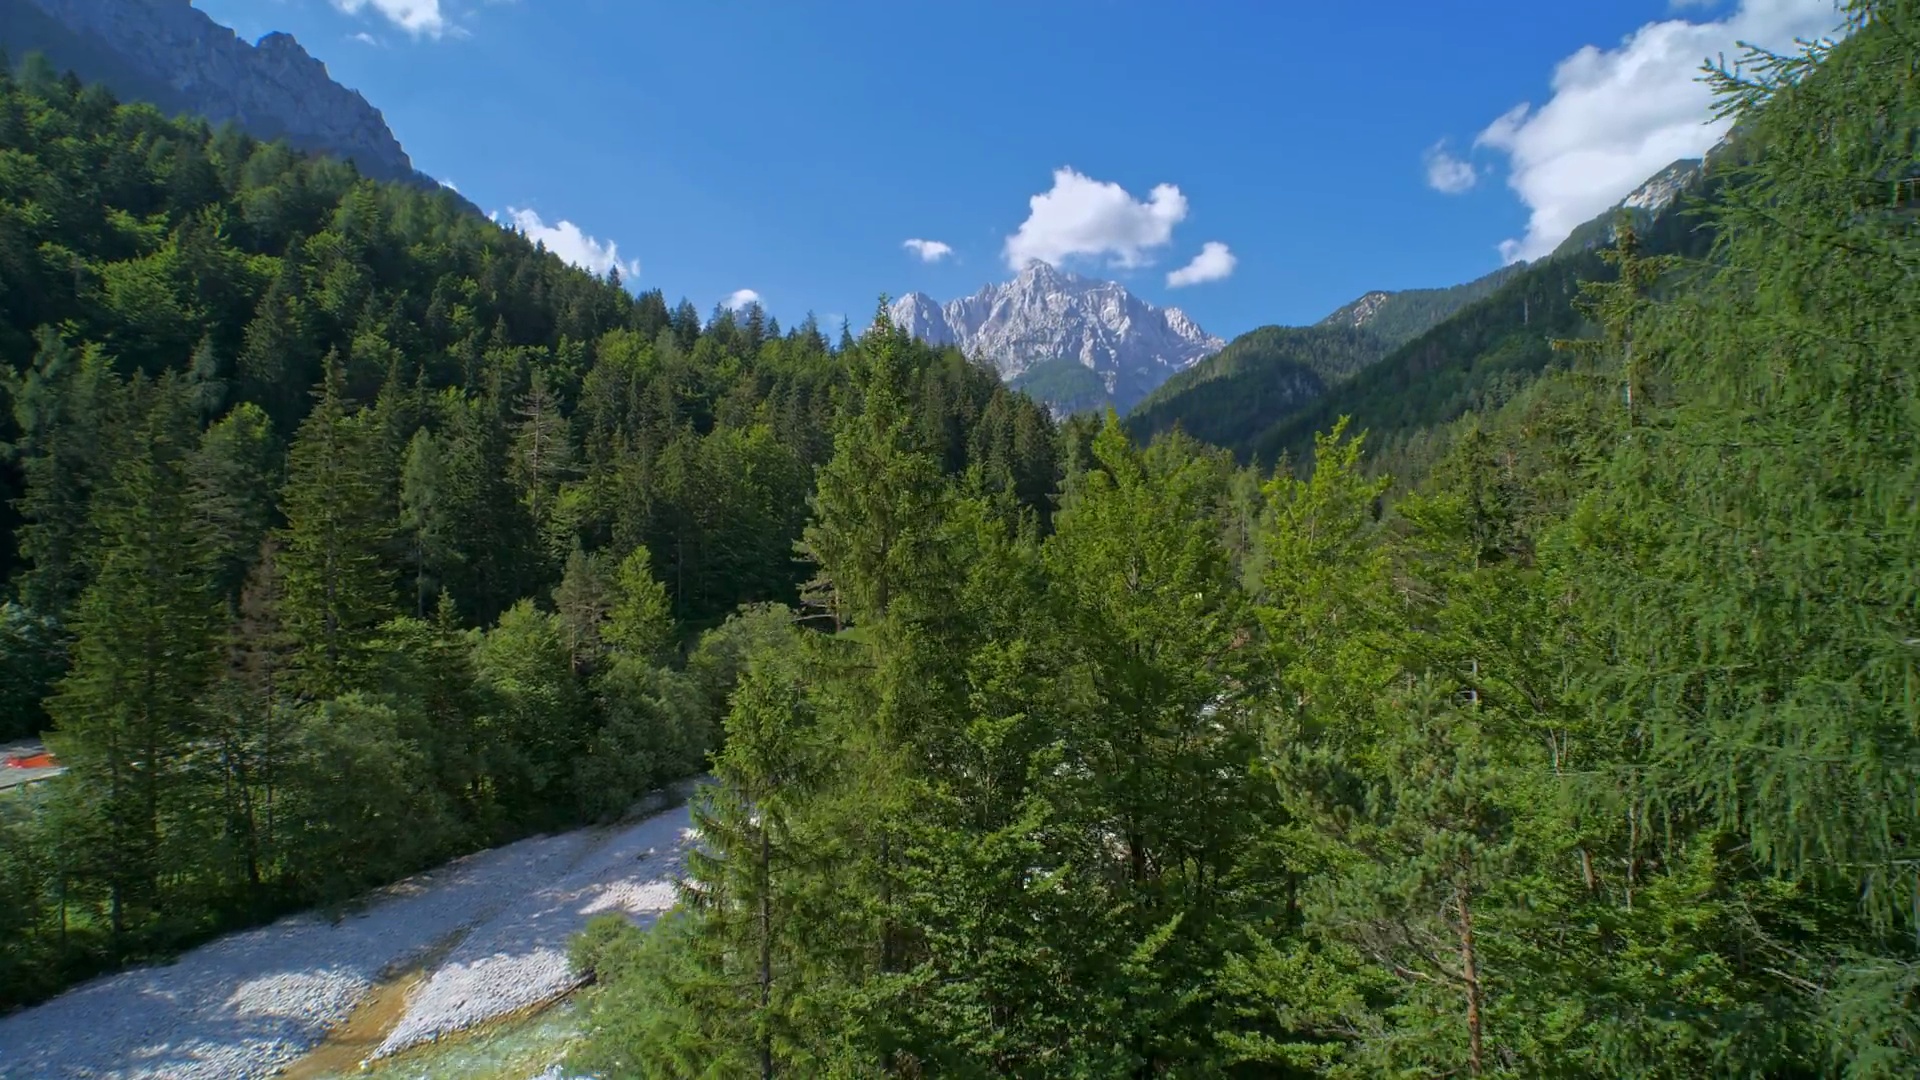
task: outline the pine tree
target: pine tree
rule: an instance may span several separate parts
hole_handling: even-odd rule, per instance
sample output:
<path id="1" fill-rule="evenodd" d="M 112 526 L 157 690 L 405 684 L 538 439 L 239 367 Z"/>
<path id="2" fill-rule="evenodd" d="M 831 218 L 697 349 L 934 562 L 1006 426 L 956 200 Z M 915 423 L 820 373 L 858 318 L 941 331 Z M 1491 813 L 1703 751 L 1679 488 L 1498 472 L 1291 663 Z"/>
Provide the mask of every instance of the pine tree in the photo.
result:
<path id="1" fill-rule="evenodd" d="M 644 547 L 637 547 L 621 560 L 611 575 L 608 603 L 600 634 L 607 644 L 631 659 L 649 663 L 671 638 L 673 627 L 670 606 L 664 585 L 653 576 L 650 555 Z"/>
<path id="2" fill-rule="evenodd" d="M 354 686 L 375 630 L 392 610 L 393 583 L 380 555 L 391 528 L 386 512 L 376 434 L 364 414 L 349 414 L 339 364 L 330 361 L 327 376 L 315 392 L 316 406 L 303 422 L 289 452 L 288 477 L 281 503 L 287 524 L 281 532 L 284 603 L 281 619 L 298 644 L 292 686 L 311 699 L 335 696 Z"/>
<path id="3" fill-rule="evenodd" d="M 912 448 L 911 416 L 902 403 L 905 340 L 892 326 L 884 301 L 859 349 L 860 408 L 843 416 L 830 461 L 820 470 L 810 503 L 813 513 L 797 550 L 823 572 L 811 588 L 822 597 L 836 625 L 884 620 L 897 593 L 914 585 L 913 572 L 937 528 L 944 490 L 937 462 Z"/>
<path id="4" fill-rule="evenodd" d="M 471 400 L 452 395 L 441 403 L 448 422 L 441 436 L 445 482 L 444 507 L 445 535 L 453 546 L 441 585 L 452 594 L 465 617 L 484 625 L 495 620 L 539 578 L 530 519 L 519 505 L 509 475 L 511 456 L 503 412 L 494 399 Z"/>
<path id="5" fill-rule="evenodd" d="M 614 574 L 610 572 L 601 553 L 584 551 L 576 545 L 566 564 L 560 585 L 555 588 L 553 595 L 556 611 L 565 627 L 574 670 L 579 675 L 590 676 L 597 668 L 604 652 L 603 632 L 615 602 Z"/>
<path id="6" fill-rule="evenodd" d="M 276 543 L 270 538 L 263 540 L 238 601 L 225 643 L 224 666 L 203 704 L 210 732 L 219 749 L 221 809 L 228 858 L 238 867 L 235 876 L 258 902 L 282 856 L 285 790 L 294 749 L 293 706 L 287 684 L 293 643 L 280 622 L 284 586 Z"/>
<path id="7" fill-rule="evenodd" d="M 575 453 L 572 432 L 545 370 L 536 367 L 527 390 L 515 403 L 514 413 L 517 418 L 513 440 L 513 479 L 534 530 L 552 541 L 551 526 L 561 482 L 573 474 Z"/>
<path id="8" fill-rule="evenodd" d="M 302 247 L 296 244 L 281 257 L 277 274 L 260 301 L 254 319 L 246 326 L 238 364 L 242 393 L 246 400 L 259 403 L 273 420 L 276 431 L 283 433 L 293 430 L 301 411 L 298 388 L 310 385 L 323 370 L 308 320 L 308 309 L 302 293 Z"/>
<path id="9" fill-rule="evenodd" d="M 459 554 L 447 521 L 446 465 L 440 443 L 431 431 L 423 428 L 414 433 L 407 446 L 401 477 L 399 495 L 399 531 L 407 546 L 406 558 L 413 580 L 411 589 L 415 618 L 426 618 L 430 599 L 441 593 L 442 585 Z"/>
<path id="10" fill-rule="evenodd" d="M 1634 765 L 1614 805 L 1634 818 L 1622 855 L 1646 895 L 1680 859 L 1663 838 L 1680 831 L 1734 888 L 1767 897 L 1714 951 L 1738 975 L 1739 996 L 1693 1025 L 1701 1033 L 1738 1023 L 1742 1011 L 1768 1008 L 1844 1067 L 1891 1076 L 1920 1059 L 1920 1034 L 1909 1021 L 1920 960 L 1920 878 L 1911 863 L 1911 838 L 1920 833 L 1910 780 L 1920 766 L 1909 620 L 1915 597 L 1908 566 L 1914 525 L 1914 352 L 1907 345 L 1920 312 L 1907 286 L 1915 243 L 1899 182 L 1911 173 L 1913 42 L 1920 14 L 1910 2 L 1848 4 L 1855 32 L 1842 43 L 1815 43 L 1786 56 L 1753 55 L 1716 77 L 1724 104 L 1758 152 L 1736 169 L 1717 218 L 1719 271 L 1694 296 L 1649 320 L 1668 346 L 1656 370 L 1672 387 L 1613 458 L 1567 528 L 1569 572 L 1597 653 L 1607 659 L 1580 687 L 1621 759 Z"/>
<path id="11" fill-rule="evenodd" d="M 75 607 L 73 666 L 51 703 L 56 747 L 94 799 L 107 843 L 110 923 L 117 945 L 141 917 L 157 910 L 166 817 L 182 797 L 175 779 L 180 753 L 199 731 L 198 701 L 216 661 L 217 599 L 211 587 L 205 537 L 195 525 L 189 464 L 194 445 L 192 406 L 180 381 L 170 374 L 156 383 L 136 382 L 131 386 L 141 449 L 117 461 L 108 485 L 95 497 L 90 516 L 99 544 L 99 570 Z"/>
<path id="12" fill-rule="evenodd" d="M 206 430 L 192 462 L 197 504 L 211 547 L 216 587 L 229 602 L 237 602 L 251 564 L 273 524 L 276 450 L 268 416 L 253 403 L 242 403 Z"/>
<path id="13" fill-rule="evenodd" d="M 775 1048 L 781 1025 L 775 1005 L 776 978 L 775 957 L 789 931 L 779 921 L 776 873 L 793 859 L 787 822 L 792 802 L 803 796 L 807 783 L 809 722 L 805 702 L 790 674 L 772 662 L 750 666 L 735 693 L 726 724 L 726 748 L 714 765 L 720 785 L 696 813 L 696 825 L 711 847 L 692 858 L 688 894 L 695 910 L 702 915 L 702 939 L 722 946 L 707 954 L 712 958 L 739 957 L 752 1031 L 762 1078 L 774 1076 Z"/>
<path id="14" fill-rule="evenodd" d="M 1628 426 L 1636 421 L 1636 392 L 1642 390 L 1649 363 L 1641 330 L 1644 317 L 1653 306 L 1652 291 L 1680 262 L 1676 255 L 1642 255 L 1643 244 L 1635 229 L 1631 213 L 1623 208 L 1617 213 L 1613 244 L 1602 251 L 1600 258 L 1617 269 L 1613 281 L 1580 281 L 1576 309 L 1600 326 L 1603 335 L 1597 339 L 1553 340 L 1553 349 L 1579 354 L 1608 369 L 1617 363 L 1623 383 L 1623 397 Z"/>
<path id="15" fill-rule="evenodd" d="M 18 456 L 26 486 L 18 508 L 23 520 L 17 539 L 20 552 L 32 565 L 19 578 L 20 598 L 36 611 L 60 617 L 84 588 L 92 572 L 89 561 L 98 544 L 89 524 L 88 498 L 94 488 L 105 484 L 112 464 L 108 431 L 115 418 L 116 384 L 108 358 L 98 347 L 72 348 L 49 326 L 41 331 L 32 367 L 5 382 L 19 436 L 8 457 Z"/>

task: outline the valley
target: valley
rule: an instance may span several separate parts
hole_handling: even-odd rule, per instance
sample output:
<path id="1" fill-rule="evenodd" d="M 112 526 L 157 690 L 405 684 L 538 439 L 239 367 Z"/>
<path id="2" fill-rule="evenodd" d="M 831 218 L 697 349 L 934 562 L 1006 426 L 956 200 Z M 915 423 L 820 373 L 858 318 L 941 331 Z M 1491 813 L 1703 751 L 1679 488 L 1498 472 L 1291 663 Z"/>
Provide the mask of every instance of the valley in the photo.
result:
<path id="1" fill-rule="evenodd" d="M 53 1080 L 774 1077 L 1848 1077 L 1919 1076 L 1920 481 L 1918 0 L 1756 0 L 1515 20 L 1392 3 L 1364 19 L 1298 6 L 1141 19 L 1081 0 L 970 13 L 553 5 L 455 0 L 11 0 L 0 7 L 0 938 L 0 1076 Z M 414 167 L 420 162 L 456 163 L 468 197 Z M 1420 69 L 1419 94 L 1379 77 Z"/>

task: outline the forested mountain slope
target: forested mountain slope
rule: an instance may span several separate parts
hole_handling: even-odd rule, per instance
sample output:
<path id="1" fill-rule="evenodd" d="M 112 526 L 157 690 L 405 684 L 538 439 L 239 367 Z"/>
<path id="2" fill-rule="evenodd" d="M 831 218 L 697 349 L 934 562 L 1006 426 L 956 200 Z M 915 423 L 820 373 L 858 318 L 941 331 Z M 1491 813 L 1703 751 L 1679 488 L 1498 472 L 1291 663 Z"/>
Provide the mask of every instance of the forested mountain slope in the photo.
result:
<path id="1" fill-rule="evenodd" d="M 809 572 L 792 554 L 838 421 L 862 408 L 848 373 L 866 361 L 850 340 L 833 349 L 811 322 L 785 333 L 757 308 L 713 317 L 592 277 L 435 192 L 363 179 L 348 165 L 162 115 L 30 64 L 19 80 L 0 72 L 0 478 L 9 514 L 0 524 L 0 736 L 42 730 L 70 773 L 0 802 L 0 1007 L 47 993 L 72 977 L 319 899 L 333 900 L 473 846 L 618 811 L 649 785 L 702 767 L 743 641 L 789 629 L 774 610 L 721 624 L 743 604 L 795 601 Z M 1012 515 L 1022 505 L 1044 517 L 1056 481 L 1054 433 L 1046 412 L 955 352 L 919 346 L 877 333 L 900 387 L 902 436 Z"/>
<path id="2" fill-rule="evenodd" d="M 297 148 L 351 160 L 363 175 L 435 189 L 439 182 L 418 172 L 379 112 L 358 93 L 342 86 L 290 35 L 276 32 L 250 44 L 185 0 L 0 0 L 0 51 L 19 60 L 40 53 L 57 68 L 108 88 L 121 100 L 150 103 L 169 115 L 201 116 L 216 124 L 231 121 L 261 140 L 284 139 Z"/>
<path id="3" fill-rule="evenodd" d="M 805 548 L 836 588 L 817 602 L 831 627 L 753 653 L 730 706 L 714 791 L 697 816 L 706 845 L 677 915 L 646 934 L 606 923 L 579 943 L 600 981 L 578 1070 L 625 1076 L 1906 1077 L 1920 1073 L 1920 803 L 1919 651 L 1920 373 L 1912 184 L 1920 2 L 1850 4 L 1862 25 L 1837 47 L 1744 67 L 1751 83 L 1721 86 L 1763 149 L 1713 203 L 1714 258 L 1692 269 L 1629 241 L 1591 279 L 1516 276 L 1465 325 L 1523 355 L 1491 373 L 1469 367 L 1432 409 L 1380 410 L 1405 430 L 1468 406 L 1495 373 L 1546 370 L 1526 341 L 1559 332 L 1508 309 L 1552 290 L 1580 333 L 1553 370 L 1445 452 L 1422 487 L 1381 508 L 1391 481 L 1370 477 L 1358 426 L 1337 425 L 1312 443 L 1312 471 L 1264 475 L 1179 436 L 1140 447 L 1112 420 L 1094 433 L 1070 422 L 1070 469 L 1050 531 L 1013 529 L 901 436 L 898 395 L 877 367 L 861 373 L 871 407 L 821 470 Z M 1410 400 L 1424 351 L 1416 340 L 1390 369 Z"/>
<path id="4" fill-rule="evenodd" d="M 1593 323 L 1577 308 L 1580 282 L 1606 280 L 1615 272 L 1598 249 L 1583 249 L 1530 264 L 1492 293 L 1398 348 L 1326 395 L 1230 445 L 1243 459 L 1271 464 L 1286 456 L 1301 462 L 1311 454 L 1314 437 L 1343 415 L 1352 417 L 1355 428 L 1368 431 L 1370 448 L 1382 461 L 1393 461 L 1407 479 L 1422 475 L 1435 459 L 1434 432 L 1465 414 L 1495 410 L 1542 374 L 1567 360 L 1553 348 L 1553 340 L 1589 333 Z M 1638 235 L 1649 254 L 1695 260 L 1707 254 L 1715 243 L 1713 217 L 1701 214 L 1739 174 L 1723 170 L 1706 176 L 1697 187 L 1652 218 Z"/>
<path id="5" fill-rule="evenodd" d="M 1413 338 L 1467 305 L 1490 294 L 1524 266 L 1503 267 L 1470 282 L 1450 287 L 1370 292 L 1330 314 L 1317 325 L 1361 327 L 1368 331 L 1390 348 Z"/>
<path id="6" fill-rule="evenodd" d="M 1454 288 L 1367 294 L 1311 328 L 1262 327 L 1235 340 L 1220 354 L 1173 379 L 1126 416 L 1127 431 L 1142 439 L 1177 426 L 1213 445 L 1232 450 L 1238 459 L 1271 465 L 1287 454 L 1300 461 L 1311 451 L 1313 436 L 1345 414 L 1370 431 L 1376 462 L 1389 461 L 1417 476 L 1436 459 L 1431 443 L 1440 428 L 1465 414 L 1500 407 L 1554 362 L 1550 339 L 1580 333 L 1584 322 L 1573 306 L 1577 283 L 1610 273 L 1596 249 L 1617 227 L 1618 214 L 1611 212 L 1591 222 L 1549 259 L 1508 267 Z M 1629 198 L 1625 213 L 1653 252 L 1698 257 L 1711 247 L 1712 233 L 1697 211 L 1723 184 L 1722 169 L 1702 170 L 1697 162 L 1681 162 L 1664 170 Z M 1301 365 L 1324 370 L 1319 381 L 1303 377 Z M 1712 159 L 1731 163 L 1731 148 Z"/>
<path id="7" fill-rule="evenodd" d="M 1551 340 L 1583 333 L 1589 323 L 1574 305 L 1580 281 L 1603 279 L 1612 272 L 1596 248 L 1573 250 L 1472 283 L 1491 290 L 1395 348 L 1370 333 L 1371 320 L 1342 335 L 1326 324 L 1312 328 L 1263 328 L 1237 339 L 1220 355 L 1173 380 L 1128 415 L 1126 428 L 1140 439 L 1176 426 L 1232 453 L 1240 460 L 1271 466 L 1287 455 L 1300 462 L 1310 456 L 1314 436 L 1342 416 L 1352 416 L 1356 428 L 1367 430 L 1376 461 L 1392 461 L 1408 478 L 1422 475 L 1438 456 L 1432 442 L 1441 428 L 1467 413 L 1496 409 L 1557 362 Z M 1705 176 L 1683 197 L 1647 218 L 1641 236 L 1651 253 L 1698 258 L 1712 247 L 1713 227 L 1698 211 L 1725 185 L 1725 172 Z M 1337 378 L 1304 379 L 1302 366 L 1331 369 Z"/>
<path id="8" fill-rule="evenodd" d="M 1250 431 L 1261 429 L 1274 418 L 1304 409 L 1335 385 L 1381 359 L 1389 346 L 1366 326 L 1323 324 L 1310 327 L 1263 327 L 1237 337 L 1222 352 L 1172 377 L 1126 414 L 1125 429 L 1141 442 L 1176 427 L 1209 444 L 1232 447 Z"/>
<path id="9" fill-rule="evenodd" d="M 1241 335 L 1216 354 L 1176 374 L 1126 412 L 1126 430 L 1141 441 L 1177 427 L 1211 444 L 1243 452 L 1250 439 L 1283 418 L 1307 409 L 1335 385 L 1349 379 L 1403 343 L 1492 292 L 1525 267 L 1507 267 L 1466 284 L 1447 288 L 1368 293 L 1310 327 L 1264 326 Z"/>

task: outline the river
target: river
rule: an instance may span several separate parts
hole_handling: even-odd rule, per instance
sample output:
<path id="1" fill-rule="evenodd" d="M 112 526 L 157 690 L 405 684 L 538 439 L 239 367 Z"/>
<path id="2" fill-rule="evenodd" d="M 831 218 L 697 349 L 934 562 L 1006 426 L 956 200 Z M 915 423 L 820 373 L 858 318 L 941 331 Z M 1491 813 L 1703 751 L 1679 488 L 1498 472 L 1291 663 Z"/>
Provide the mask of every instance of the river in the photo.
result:
<path id="1" fill-rule="evenodd" d="M 168 964 L 134 969 L 91 981 L 39 1006 L 0 1019 L 0 1076 L 52 1080 L 250 1080 L 274 1076 L 291 1065 L 310 1079 L 360 1073 L 362 1060 L 393 1058 L 406 1075 L 494 1075 L 494 1071 L 431 1071 L 418 1065 L 440 1053 L 490 1055 L 504 1068 L 519 1068 L 521 1057 L 563 1053 L 572 1006 L 542 1010 L 570 993 L 577 981 L 566 960 L 567 941 L 594 915 L 617 912 L 645 926 L 671 906 L 694 834 L 685 800 L 690 784 L 654 804 L 679 803 L 627 823 L 529 839 L 467 856 L 378 891 L 352 913 L 336 921 L 312 911 L 217 939 Z"/>

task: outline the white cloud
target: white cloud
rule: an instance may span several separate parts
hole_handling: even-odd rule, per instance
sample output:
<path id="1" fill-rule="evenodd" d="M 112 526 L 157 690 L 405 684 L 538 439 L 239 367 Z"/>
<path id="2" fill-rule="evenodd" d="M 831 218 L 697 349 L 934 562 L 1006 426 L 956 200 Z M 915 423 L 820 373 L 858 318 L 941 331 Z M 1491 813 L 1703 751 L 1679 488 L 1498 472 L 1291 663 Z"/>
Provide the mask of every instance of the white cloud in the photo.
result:
<path id="1" fill-rule="evenodd" d="M 1154 186 L 1146 201 L 1137 201 L 1118 184 L 1093 180 L 1070 167 L 1055 169 L 1053 188 L 1029 199 L 1030 214 L 1015 233 L 1005 239 L 1005 258 L 1015 271 L 1034 261 L 1053 263 L 1075 256 L 1107 257 L 1117 266 L 1130 269 L 1150 262 L 1149 251 L 1170 243 L 1174 226 L 1187 217 L 1188 201 L 1176 186 L 1167 183 Z"/>
<path id="2" fill-rule="evenodd" d="M 903 248 L 912 252 L 925 262 L 935 262 L 952 254 L 953 250 L 950 245 L 940 241 L 915 238 L 903 241 Z"/>
<path id="3" fill-rule="evenodd" d="M 350 40 L 366 45 L 374 47 L 381 47 L 382 43 L 378 38 L 365 31 L 361 31 L 352 35 Z"/>
<path id="4" fill-rule="evenodd" d="M 750 305 L 762 303 L 762 298 L 754 289 L 744 288 L 731 293 L 723 302 L 725 307 L 731 310 L 738 311 L 745 309 Z"/>
<path id="5" fill-rule="evenodd" d="M 1725 131 L 1728 121 L 1711 122 L 1712 92 L 1699 78 L 1702 62 L 1712 57 L 1738 58 L 1742 42 L 1779 51 L 1792 49 L 1794 40 L 1832 34 L 1841 22 L 1832 0 L 1742 0 L 1737 9 L 1717 20 L 1697 22 L 1677 18 L 1643 25 L 1611 50 L 1587 45 L 1558 63 L 1552 78 L 1553 97 L 1537 110 L 1524 102 L 1494 121 L 1477 138 L 1475 143 L 1507 154 L 1510 162 L 1509 184 L 1531 212 L 1526 237 L 1502 242 L 1501 252 L 1509 262 L 1546 256 L 1576 227 L 1608 209 L 1655 172 L 1676 159 L 1701 156 Z"/>
<path id="6" fill-rule="evenodd" d="M 1225 243 L 1210 241 L 1203 244 L 1202 249 L 1187 265 L 1169 273 L 1166 280 L 1168 287 L 1176 288 L 1222 280 L 1230 276 L 1237 265 L 1237 259 Z"/>
<path id="7" fill-rule="evenodd" d="M 448 179 L 443 179 L 438 182 L 443 187 L 458 193 L 459 191 L 455 183 Z"/>
<path id="8" fill-rule="evenodd" d="M 449 30 L 450 26 L 438 0 L 332 0 L 335 7 L 348 14 L 356 15 L 369 8 L 408 33 L 416 37 L 424 36 L 438 38 Z"/>
<path id="9" fill-rule="evenodd" d="M 564 219 L 549 227 L 534 210 L 508 207 L 507 214 L 509 223 L 531 240 L 542 243 L 551 251 L 570 264 L 603 276 L 616 267 L 629 285 L 640 276 L 640 263 L 636 260 L 620 261 L 616 243 L 610 240 L 603 242 L 586 234 L 574 223 Z M 499 216 L 497 212 L 489 217 L 497 221 Z"/>
<path id="10" fill-rule="evenodd" d="M 1478 179 L 1478 174 L 1472 164 L 1453 155 L 1447 150 L 1444 138 L 1428 149 L 1424 156 L 1427 182 L 1430 187 L 1441 193 L 1451 195 L 1464 193 L 1474 187 Z"/>

